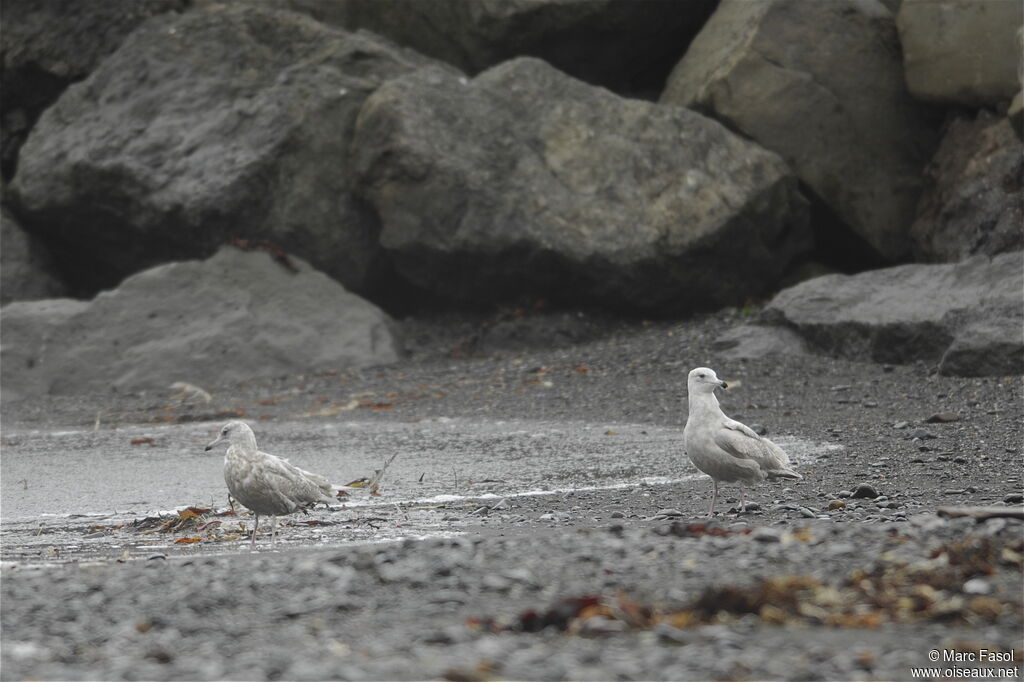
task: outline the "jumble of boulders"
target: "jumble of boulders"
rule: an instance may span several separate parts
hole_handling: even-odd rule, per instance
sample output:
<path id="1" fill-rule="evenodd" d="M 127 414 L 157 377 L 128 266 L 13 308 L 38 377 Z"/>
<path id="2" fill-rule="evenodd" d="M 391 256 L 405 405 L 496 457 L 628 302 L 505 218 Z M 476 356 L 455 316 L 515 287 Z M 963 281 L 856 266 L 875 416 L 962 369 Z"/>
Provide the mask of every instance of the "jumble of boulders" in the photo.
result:
<path id="1" fill-rule="evenodd" d="M 231 315 L 249 314 L 251 332 L 214 322 L 205 341 L 235 360 L 204 369 L 214 380 L 389 362 L 401 351 L 387 312 L 415 313 L 423 302 L 453 308 L 539 300 L 639 316 L 680 316 L 774 298 L 744 340 L 769 332 L 775 341 L 737 344 L 756 351 L 829 352 L 893 362 L 926 361 L 951 374 L 1024 374 L 1024 249 L 1021 63 L 1023 10 L 1018 0 L 691 1 L 457 0 L 235 0 L 148 0 L 130 3 L 11 0 L 5 4 L 0 168 L 3 178 L 2 308 L 4 384 L 22 394 L 141 389 L 165 383 L 165 375 L 120 366 L 194 354 L 174 329 L 229 313 L 232 301 L 274 299 L 259 312 L 240 305 Z M 288 329 L 319 330 L 324 347 L 287 362 L 267 362 L 292 352 L 274 341 L 262 352 L 235 353 L 234 339 L 288 335 Z M 88 370 L 68 369 L 77 355 Z"/>

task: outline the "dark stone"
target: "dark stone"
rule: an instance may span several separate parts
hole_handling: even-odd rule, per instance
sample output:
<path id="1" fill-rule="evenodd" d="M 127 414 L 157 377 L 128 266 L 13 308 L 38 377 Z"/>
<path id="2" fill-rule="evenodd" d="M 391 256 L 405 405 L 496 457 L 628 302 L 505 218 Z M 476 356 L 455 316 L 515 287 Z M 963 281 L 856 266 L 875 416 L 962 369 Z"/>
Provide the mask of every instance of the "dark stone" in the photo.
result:
<path id="1" fill-rule="evenodd" d="M 209 256 L 223 243 L 239 238 L 267 242 L 306 259 L 353 290 L 365 291 L 382 271 L 375 219 L 352 195 L 349 149 L 355 119 L 366 97 L 384 80 L 431 62 L 369 34 L 353 34 L 318 23 L 307 16 L 250 5 L 223 5 L 153 18 L 134 32 L 82 82 L 68 89 L 41 117 L 20 152 L 18 172 L 10 189 L 22 219 L 45 238 L 70 284 L 93 290 L 115 286 L 123 277 L 161 262 Z"/>
<path id="2" fill-rule="evenodd" d="M 785 326 L 799 333 L 814 349 L 853 359 L 905 363 L 922 360 L 937 363 L 941 374 L 967 376 L 1024 374 L 1024 259 L 1024 252 L 1013 252 L 989 258 L 980 255 L 960 263 L 936 265 L 905 265 L 853 275 L 830 275 L 810 280 L 780 292 L 762 312 L 760 322 Z"/>
<path id="3" fill-rule="evenodd" d="M 993 255 L 1024 248 L 1024 145 L 1014 132 L 1008 119 L 981 110 L 974 121 L 964 117 L 955 118 L 947 129 L 941 144 L 925 174 L 928 184 L 923 194 L 916 219 L 911 229 L 914 255 L 918 260 L 933 262 L 955 262 L 977 254 Z"/>
<path id="4" fill-rule="evenodd" d="M 361 113 L 353 146 L 363 194 L 380 215 L 381 241 L 402 274 L 420 286 L 452 299 L 483 301 L 540 298 L 658 312 L 710 309 L 741 302 L 772 285 L 795 255 L 809 247 L 806 207 L 783 161 L 690 110 L 625 99 L 566 76 L 539 60 L 526 58 L 509 61 L 468 81 L 448 72 L 425 69 L 391 81 L 370 97 Z"/>
<path id="5" fill-rule="evenodd" d="M 260 377 L 299 374 L 318 369 L 383 364 L 396 360 L 399 347 L 387 315 L 299 259 L 289 258 L 290 269 L 262 252 L 246 252 L 227 246 L 210 260 L 166 264 L 129 278 L 116 290 L 105 292 L 89 302 L 60 299 L 12 303 L 0 309 L 4 338 L 0 356 L 5 400 L 21 395 L 102 393 L 150 388 L 165 389 L 180 381 L 208 387 Z"/>
<path id="6" fill-rule="evenodd" d="M 103 58 L 114 52 L 128 34 L 149 17 L 165 13 L 182 11 L 188 4 L 187 0 L 134 0 L 127 2 L 101 0 L 5 0 L 3 4 L 3 38 L 0 110 L 0 167 L 4 180 L 14 177 L 19 150 L 42 111 L 52 104 L 69 85 L 87 77 Z"/>
<path id="7" fill-rule="evenodd" d="M 278 5 L 309 13 L 322 21 L 350 29 L 366 29 L 474 75 L 509 59 L 522 56 L 537 57 L 575 78 L 630 96 L 657 97 L 672 67 L 714 8 L 715 0 L 645 0 L 641 2 L 630 0 L 503 0 L 494 3 L 470 0 L 274 0 Z"/>
<path id="8" fill-rule="evenodd" d="M 852 498 L 857 499 L 867 498 L 872 499 L 879 497 L 879 494 L 875 488 L 868 484 L 859 484 L 854 490 L 851 495 Z"/>
<path id="9" fill-rule="evenodd" d="M 888 262 L 901 259 L 909 252 L 908 228 L 913 220 L 921 187 L 921 171 L 936 146 L 938 126 L 931 111 L 910 96 L 906 88 L 894 15 L 880 3 L 851 0 L 830 0 L 826 2 L 723 0 L 668 79 L 661 101 L 704 111 L 785 158 L 805 184 L 847 226 Z"/>

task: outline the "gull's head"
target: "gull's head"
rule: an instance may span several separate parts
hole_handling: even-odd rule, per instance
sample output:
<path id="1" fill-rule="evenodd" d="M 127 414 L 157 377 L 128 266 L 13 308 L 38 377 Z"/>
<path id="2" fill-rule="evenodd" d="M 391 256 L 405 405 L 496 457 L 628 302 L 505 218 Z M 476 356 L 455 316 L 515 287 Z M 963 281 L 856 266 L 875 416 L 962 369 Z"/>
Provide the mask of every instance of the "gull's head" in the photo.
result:
<path id="1" fill-rule="evenodd" d="M 226 423 L 221 429 L 216 439 L 208 444 L 205 448 L 205 451 L 209 451 L 215 446 L 226 441 L 229 445 L 241 444 L 240 445 L 248 444 L 255 448 L 255 437 L 251 428 L 244 422 L 237 420 L 233 420 Z"/>
<path id="2" fill-rule="evenodd" d="M 714 370 L 704 367 L 701 367 L 691 370 L 688 376 L 688 391 L 691 395 L 697 393 L 713 393 L 715 388 L 727 389 L 727 383 L 718 378 Z"/>

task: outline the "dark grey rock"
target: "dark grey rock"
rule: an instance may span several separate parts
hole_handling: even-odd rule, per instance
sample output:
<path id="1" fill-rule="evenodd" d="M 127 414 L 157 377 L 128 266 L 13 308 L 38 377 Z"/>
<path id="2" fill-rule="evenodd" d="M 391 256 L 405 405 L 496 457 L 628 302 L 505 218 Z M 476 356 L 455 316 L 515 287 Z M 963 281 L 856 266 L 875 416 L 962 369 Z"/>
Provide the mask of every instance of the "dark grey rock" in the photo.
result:
<path id="1" fill-rule="evenodd" d="M 947 423 L 960 421 L 960 417 L 957 413 L 949 412 L 939 412 L 941 413 L 936 413 L 923 420 L 927 423 Z"/>
<path id="2" fill-rule="evenodd" d="M 369 98 L 359 118 L 354 144 L 362 191 L 380 215 L 382 244 L 400 272 L 416 284 L 451 298 L 490 301 L 530 296 L 656 311 L 681 311 L 735 304 L 773 284 L 793 257 L 810 246 L 805 206 L 783 161 L 692 111 L 621 98 L 566 76 L 537 59 L 521 58 L 499 65 L 470 80 L 428 68 L 391 81 Z"/>
<path id="3" fill-rule="evenodd" d="M 955 118 L 946 130 L 941 144 L 925 174 L 928 183 L 922 196 L 916 219 L 911 228 L 914 255 L 918 260 L 932 262 L 955 262 L 977 254 L 993 255 L 1024 248 L 1024 145 L 1014 132 L 1007 118 L 996 116 L 982 110 L 974 120 L 963 117 Z"/>
<path id="4" fill-rule="evenodd" d="M 1007 116 L 1015 133 L 1020 140 L 1024 141 L 1024 90 L 1015 95 L 1007 111 Z"/>
<path id="5" fill-rule="evenodd" d="M 1024 494 L 1018 493 L 1012 493 L 1007 495 L 1003 498 L 1003 502 L 1007 504 L 1019 504 L 1024 503 Z"/>
<path id="6" fill-rule="evenodd" d="M 715 349 L 721 351 L 724 357 L 731 359 L 758 359 L 777 354 L 802 355 L 808 352 L 806 343 L 800 335 L 787 328 L 754 324 L 734 327 L 720 336 L 715 342 Z"/>
<path id="7" fill-rule="evenodd" d="M 776 543 L 781 542 L 782 536 L 782 532 L 777 529 L 762 526 L 753 529 L 751 532 L 749 537 L 753 540 L 764 543 Z"/>
<path id="8" fill-rule="evenodd" d="M 35 300 L 46 298 L 54 298 L 66 295 L 66 289 L 55 269 L 51 257 L 43 245 L 31 235 L 24 231 L 11 214 L 4 207 L 0 212 L 0 305 L 15 301 Z"/>
<path id="9" fill-rule="evenodd" d="M 999 0 L 978 3 L 971 0 L 903 0 L 898 11 L 897 19 L 907 85 L 914 96 L 927 101 L 975 107 L 1009 101 L 1020 89 L 1018 66 L 1023 58 L 1019 30 L 1024 21 L 1024 9 L 1020 2 Z"/>
<path id="10" fill-rule="evenodd" d="M 0 84 L 4 93 L 0 103 L 2 150 L 0 161 L 4 178 L 9 179 L 14 175 L 18 151 L 41 112 L 55 101 L 67 86 L 88 76 L 101 60 L 114 51 L 131 31 L 149 17 L 167 12 L 184 10 L 188 0 L 135 0 L 131 2 L 109 2 L 105 0 L 81 0 L 69 3 L 63 0 L 8 0 L 3 3 L 3 48 Z"/>
<path id="11" fill-rule="evenodd" d="M 859 484 L 852 493 L 851 497 L 856 499 L 867 498 L 873 499 L 879 497 L 879 494 L 875 488 L 868 484 Z"/>
<path id="12" fill-rule="evenodd" d="M 234 238 L 264 240 L 306 259 L 353 290 L 365 290 L 373 277 L 379 251 L 374 220 L 352 196 L 349 149 L 354 121 L 365 99 L 382 81 L 431 62 L 369 34 L 351 34 L 295 13 L 274 11 L 255 5 L 213 5 L 206 9 L 155 17 L 134 32 L 82 82 L 70 87 L 42 116 L 22 148 L 12 192 L 25 221 L 70 255 L 64 272 L 72 284 L 95 288 L 110 287 L 126 275 L 165 261 L 210 256 L 219 245 Z"/>
<path id="13" fill-rule="evenodd" d="M 894 17 L 887 7 L 873 0 L 832 0 L 828 2 L 723 0 L 670 76 L 660 101 L 705 111 L 782 156 L 789 162 L 803 182 L 849 227 L 887 260 L 901 259 L 909 250 L 908 229 L 914 217 L 921 185 L 921 171 L 938 140 L 930 112 L 907 93 Z"/>
<path id="14" fill-rule="evenodd" d="M 2 367 L 5 396 L 119 391 L 149 388 L 167 389 L 172 382 L 181 381 L 207 386 L 256 378 L 387 363 L 395 360 L 400 347 L 386 315 L 299 259 L 290 258 L 291 270 L 264 253 L 226 247 L 210 260 L 167 264 L 128 278 L 120 287 L 87 302 L 59 299 L 8 304 L 0 312 L 3 328 Z"/>
<path id="15" fill-rule="evenodd" d="M 814 348 L 846 357 L 886 362 L 910 362 L 922 360 L 938 363 L 941 374 L 969 376 L 1024 374 L 1024 339 L 1020 332 L 1024 319 L 1024 252 L 1013 252 L 989 258 L 980 255 L 958 264 L 900 266 L 852 275 L 831 275 L 807 281 L 779 293 L 762 312 L 762 322 L 780 324 L 796 330 Z"/>
<path id="16" fill-rule="evenodd" d="M 273 0 L 277 5 L 312 14 L 321 21 L 351 29 L 366 29 L 473 74 L 517 56 L 536 56 L 576 78 L 622 93 L 656 96 L 673 64 L 678 59 L 680 48 L 690 41 L 714 7 L 714 0 L 691 0 L 682 5 L 674 0 L 647 0 L 640 2 L 617 0 L 505 0 L 496 3 L 463 0 Z"/>

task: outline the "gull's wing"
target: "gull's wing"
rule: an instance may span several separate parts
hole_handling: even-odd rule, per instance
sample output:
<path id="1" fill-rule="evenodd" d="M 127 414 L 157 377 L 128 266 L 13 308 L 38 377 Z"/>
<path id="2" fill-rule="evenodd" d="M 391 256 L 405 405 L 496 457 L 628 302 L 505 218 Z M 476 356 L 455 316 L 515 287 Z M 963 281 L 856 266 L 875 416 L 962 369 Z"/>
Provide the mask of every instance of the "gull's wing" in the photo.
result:
<path id="1" fill-rule="evenodd" d="M 790 462 L 785 452 L 771 441 L 762 437 L 745 425 L 732 419 L 726 419 L 714 430 L 713 438 L 716 445 L 724 451 L 737 458 L 752 460 L 758 464 L 764 472 L 788 469 Z"/>
<path id="2" fill-rule="evenodd" d="M 334 501 L 330 494 L 332 490 L 329 482 L 325 478 L 301 469 L 285 459 L 264 453 L 260 453 L 264 455 L 264 472 L 273 486 L 297 505 L 303 506 L 313 502 Z"/>

